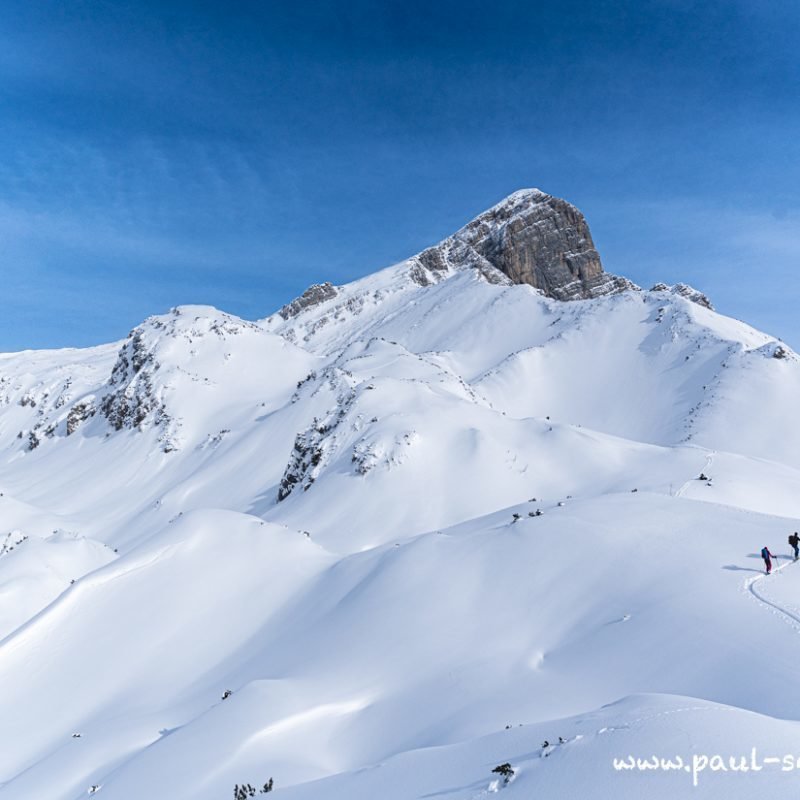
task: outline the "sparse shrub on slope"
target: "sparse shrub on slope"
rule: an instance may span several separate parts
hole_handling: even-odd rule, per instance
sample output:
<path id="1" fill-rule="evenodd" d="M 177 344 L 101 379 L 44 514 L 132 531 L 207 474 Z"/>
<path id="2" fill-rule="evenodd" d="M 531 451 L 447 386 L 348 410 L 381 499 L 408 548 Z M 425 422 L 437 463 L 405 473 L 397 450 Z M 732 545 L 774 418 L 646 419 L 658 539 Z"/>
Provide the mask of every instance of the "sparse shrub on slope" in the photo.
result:
<path id="1" fill-rule="evenodd" d="M 247 800 L 247 798 L 255 797 L 256 794 L 263 794 L 270 793 L 273 789 L 274 783 L 273 778 L 270 778 L 258 792 L 255 787 L 248 783 L 246 784 L 236 784 L 234 788 L 234 800 Z"/>

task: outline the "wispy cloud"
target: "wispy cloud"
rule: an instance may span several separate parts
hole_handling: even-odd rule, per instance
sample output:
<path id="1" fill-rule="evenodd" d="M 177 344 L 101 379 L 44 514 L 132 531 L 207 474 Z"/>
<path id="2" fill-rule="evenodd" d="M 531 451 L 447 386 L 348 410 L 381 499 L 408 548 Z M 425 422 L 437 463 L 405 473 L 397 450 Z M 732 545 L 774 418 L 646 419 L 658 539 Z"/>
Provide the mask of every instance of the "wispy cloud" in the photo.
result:
<path id="1" fill-rule="evenodd" d="M 800 323 L 795 307 L 800 282 L 800 210 L 784 208 L 769 210 L 755 208 L 741 197 L 723 203 L 687 197 L 671 197 L 665 199 L 642 202 L 620 201 L 601 215 L 594 226 L 607 269 L 619 271 L 647 287 L 658 281 L 691 283 L 708 294 L 721 312 L 740 318 L 758 327 L 781 336 L 800 350 Z"/>

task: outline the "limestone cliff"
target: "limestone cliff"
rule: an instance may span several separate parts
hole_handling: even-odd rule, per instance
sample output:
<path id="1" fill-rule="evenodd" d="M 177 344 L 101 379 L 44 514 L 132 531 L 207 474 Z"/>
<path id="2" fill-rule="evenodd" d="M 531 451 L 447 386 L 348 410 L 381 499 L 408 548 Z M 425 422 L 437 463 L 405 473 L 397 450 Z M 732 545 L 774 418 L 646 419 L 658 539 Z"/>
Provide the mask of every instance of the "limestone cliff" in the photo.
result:
<path id="1" fill-rule="evenodd" d="M 565 201 L 535 189 L 517 191 L 480 215 L 450 237 L 419 254 L 415 259 L 424 270 L 419 275 L 430 275 L 454 269 L 473 268 L 479 270 L 487 279 L 505 283 L 503 276 L 512 283 L 532 285 L 548 296 L 561 300 L 585 299 L 619 292 L 636 287 L 627 279 L 608 274 L 604 271 L 585 219 L 579 210 Z"/>

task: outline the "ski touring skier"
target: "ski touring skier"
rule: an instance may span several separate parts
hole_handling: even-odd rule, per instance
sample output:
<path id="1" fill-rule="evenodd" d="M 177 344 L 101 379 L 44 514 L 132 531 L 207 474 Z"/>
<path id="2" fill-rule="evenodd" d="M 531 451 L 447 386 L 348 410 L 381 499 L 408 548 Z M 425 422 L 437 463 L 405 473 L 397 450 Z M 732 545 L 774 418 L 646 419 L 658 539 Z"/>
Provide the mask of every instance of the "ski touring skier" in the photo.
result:
<path id="1" fill-rule="evenodd" d="M 765 563 L 766 574 L 771 574 L 772 560 L 774 557 L 766 546 L 761 549 L 761 556 Z"/>
<path id="2" fill-rule="evenodd" d="M 800 554 L 800 536 L 798 536 L 798 532 L 793 532 L 788 538 L 788 542 L 792 547 L 794 551 L 794 560 L 797 561 Z"/>

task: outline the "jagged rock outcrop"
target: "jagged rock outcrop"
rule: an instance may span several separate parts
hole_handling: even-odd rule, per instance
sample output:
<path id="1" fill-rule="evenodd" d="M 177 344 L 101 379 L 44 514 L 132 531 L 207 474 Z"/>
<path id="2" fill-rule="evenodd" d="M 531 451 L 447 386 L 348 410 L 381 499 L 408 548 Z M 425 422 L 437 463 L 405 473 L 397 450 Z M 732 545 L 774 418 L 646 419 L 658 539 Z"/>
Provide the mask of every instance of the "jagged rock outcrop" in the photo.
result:
<path id="1" fill-rule="evenodd" d="M 77 430 L 80 425 L 96 413 L 96 408 L 92 397 L 78 403 L 70 409 L 67 415 L 66 422 L 66 436 L 72 435 Z"/>
<path id="2" fill-rule="evenodd" d="M 668 285 L 664 283 L 657 283 L 652 287 L 650 291 L 657 292 L 668 292 L 685 298 L 712 311 L 714 308 L 709 298 L 703 293 L 684 283 L 679 283 L 673 286 Z"/>
<path id="3" fill-rule="evenodd" d="M 197 370 L 195 358 L 206 348 L 215 353 L 214 359 L 229 359 L 231 354 L 220 351 L 219 344 L 248 335 L 260 337 L 264 334 L 258 326 L 208 307 L 198 306 L 185 306 L 172 309 L 168 314 L 151 317 L 132 330 L 120 349 L 110 377 L 106 383 L 99 410 L 115 430 L 130 429 L 142 430 L 155 426 L 160 428 L 159 440 L 165 453 L 177 449 L 182 418 L 168 410 L 167 398 L 174 395 L 177 386 L 191 383 L 204 386 L 212 383 L 208 377 Z"/>
<path id="4" fill-rule="evenodd" d="M 530 284 L 550 297 L 561 300 L 585 299 L 638 288 L 627 279 L 608 274 L 604 271 L 585 219 L 579 210 L 565 201 L 535 189 L 517 191 L 497 205 L 483 213 L 453 235 L 415 257 L 421 276 L 433 275 L 454 269 L 472 268 L 478 270 L 488 281 L 500 283 Z"/>
<path id="5" fill-rule="evenodd" d="M 309 287 L 302 295 L 280 309 L 278 313 L 285 321 L 296 316 L 305 309 L 313 307 L 327 300 L 334 298 L 338 294 L 336 289 L 329 281 L 322 284 L 316 284 Z"/>
<path id="6" fill-rule="evenodd" d="M 315 417 L 308 429 L 296 435 L 291 454 L 280 483 L 277 499 L 279 502 L 285 499 L 297 488 L 301 486 L 304 492 L 309 489 L 328 462 L 337 445 L 337 430 L 346 417 L 356 398 L 354 382 L 350 373 L 333 368 L 323 379 L 331 388 L 338 391 L 337 404 L 321 419 Z M 312 375 L 298 385 L 298 391 L 308 382 L 313 382 L 316 376 Z"/>
<path id="7" fill-rule="evenodd" d="M 153 414 L 157 425 L 165 416 L 164 406 L 153 385 L 153 375 L 161 367 L 155 358 L 153 343 L 146 338 L 146 326 L 161 329 L 166 327 L 161 320 L 154 318 L 133 330 L 119 352 L 118 358 L 108 382 L 111 391 L 103 397 L 101 407 L 102 413 L 116 430 L 140 427 Z"/>

